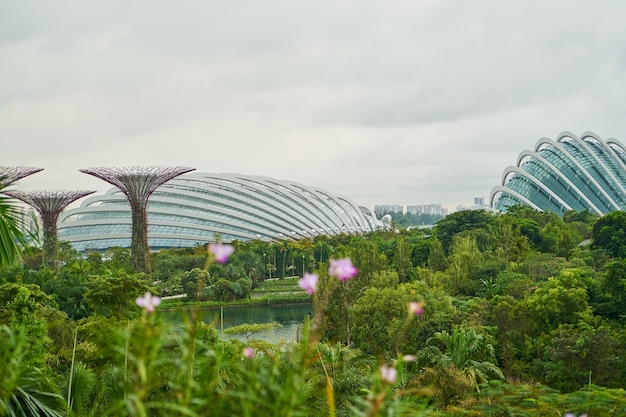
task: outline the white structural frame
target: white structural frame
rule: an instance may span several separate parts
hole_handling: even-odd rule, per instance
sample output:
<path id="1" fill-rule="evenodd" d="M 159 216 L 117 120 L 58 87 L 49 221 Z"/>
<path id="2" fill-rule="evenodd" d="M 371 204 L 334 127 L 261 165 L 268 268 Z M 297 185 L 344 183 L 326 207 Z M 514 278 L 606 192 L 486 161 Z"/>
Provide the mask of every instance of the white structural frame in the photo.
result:
<path id="1" fill-rule="evenodd" d="M 362 234 L 385 227 L 369 208 L 356 205 L 349 198 L 332 194 L 318 187 L 307 186 L 293 181 L 231 173 L 220 174 L 191 172 L 172 179 L 158 188 L 151 196 L 147 209 L 149 246 L 154 249 L 166 247 L 187 247 L 214 241 L 218 239 L 226 242 L 234 240 L 246 241 L 250 240 L 277 241 L 347 234 Z M 58 224 L 59 238 L 68 241 L 80 250 L 105 250 L 112 246 L 126 246 L 130 244 L 131 221 L 130 207 L 126 198 L 118 188 L 112 188 L 102 195 L 95 195 L 85 200 L 80 207 L 67 210 L 61 216 Z M 111 242 L 121 242 L 121 245 L 110 245 Z"/>
<path id="2" fill-rule="evenodd" d="M 603 140 L 593 132 L 585 132 L 579 137 L 567 131 L 562 133 L 554 140 L 545 137 L 538 140 L 533 151 L 526 150 L 521 152 L 517 159 L 517 166 L 510 166 L 505 169 L 501 178 L 501 184 L 492 189 L 489 200 L 492 208 L 496 208 L 499 199 L 506 194 L 536 209 L 543 210 L 530 198 L 522 195 L 514 189 L 508 187 L 508 181 L 512 173 L 526 178 L 544 193 L 552 198 L 565 209 L 570 209 L 569 205 L 538 178 L 523 169 L 524 162 L 529 158 L 533 159 L 545 166 L 559 176 L 559 180 L 579 196 L 579 200 L 584 201 L 590 210 L 598 214 L 605 214 L 599 206 L 598 196 L 602 196 L 606 201 L 600 204 L 610 204 L 609 208 L 616 210 L 626 210 L 626 175 L 615 170 L 623 169 L 626 174 L 626 150 L 622 144 L 614 139 Z M 540 153 L 545 146 L 549 146 L 561 153 L 567 160 L 569 167 L 577 169 L 578 181 L 582 181 L 594 191 L 597 196 L 585 194 L 577 184 L 576 179 L 564 175 L 560 169 L 545 158 Z M 588 162 L 584 164 L 564 146 L 564 141 L 573 141 L 575 147 Z M 601 175 L 602 179 L 616 196 L 615 198 L 610 194 L 608 189 L 602 185 L 594 178 L 594 174 Z M 607 151 L 602 153 L 602 157 L 598 156 L 599 148 Z M 605 162 L 605 158 L 610 160 Z"/>

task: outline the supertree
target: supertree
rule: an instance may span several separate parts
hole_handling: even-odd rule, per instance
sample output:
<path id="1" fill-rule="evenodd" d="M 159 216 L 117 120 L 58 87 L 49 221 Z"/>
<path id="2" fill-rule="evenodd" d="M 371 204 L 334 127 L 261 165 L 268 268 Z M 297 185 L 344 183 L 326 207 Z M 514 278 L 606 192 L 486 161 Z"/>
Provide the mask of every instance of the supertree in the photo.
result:
<path id="1" fill-rule="evenodd" d="M 92 175 L 118 187 L 127 197 L 130 204 L 132 219 L 131 255 L 135 272 L 150 272 L 149 257 L 149 250 L 147 236 L 147 205 L 149 197 L 158 187 L 171 179 L 195 169 L 187 167 L 171 167 L 153 166 L 151 167 L 106 167 L 81 169 L 80 172 Z"/>
<path id="2" fill-rule="evenodd" d="M 24 166 L 14 166 L 10 167 L 4 166 L 0 166 L 0 190 L 19 180 L 20 179 L 43 170 L 43 168 L 30 167 Z"/>
<path id="3" fill-rule="evenodd" d="M 19 199 L 33 207 L 40 214 L 43 225 L 43 265 L 56 269 L 56 263 L 58 243 L 57 230 L 57 220 L 60 213 L 72 202 L 82 197 L 95 192 L 82 190 L 76 191 L 50 190 L 24 191 L 11 190 L 4 192 L 10 196 Z"/>

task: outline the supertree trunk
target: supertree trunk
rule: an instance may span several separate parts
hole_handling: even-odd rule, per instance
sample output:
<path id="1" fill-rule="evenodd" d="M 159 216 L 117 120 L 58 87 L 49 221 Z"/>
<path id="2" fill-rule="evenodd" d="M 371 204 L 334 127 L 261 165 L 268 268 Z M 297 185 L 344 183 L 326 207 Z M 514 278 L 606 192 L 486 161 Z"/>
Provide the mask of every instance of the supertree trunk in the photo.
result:
<path id="1" fill-rule="evenodd" d="M 136 204 L 131 204 L 132 218 L 131 255 L 134 269 L 138 272 L 150 272 L 148 236 L 147 207 L 146 205 Z"/>
<path id="2" fill-rule="evenodd" d="M 180 175 L 194 170 L 194 168 L 184 167 L 160 167 L 130 167 L 114 168 L 110 167 L 83 169 L 79 171 L 95 176 L 117 187 L 125 194 L 129 201 L 132 215 L 131 254 L 134 268 L 137 273 L 150 273 L 148 237 L 147 204 L 150 196 L 160 185 Z"/>
<path id="3" fill-rule="evenodd" d="M 43 232 L 43 255 L 42 264 L 47 267 L 54 269 L 56 268 L 57 264 L 56 260 L 58 251 L 58 239 L 57 234 L 56 227 L 53 228 L 49 225 L 45 225 Z"/>

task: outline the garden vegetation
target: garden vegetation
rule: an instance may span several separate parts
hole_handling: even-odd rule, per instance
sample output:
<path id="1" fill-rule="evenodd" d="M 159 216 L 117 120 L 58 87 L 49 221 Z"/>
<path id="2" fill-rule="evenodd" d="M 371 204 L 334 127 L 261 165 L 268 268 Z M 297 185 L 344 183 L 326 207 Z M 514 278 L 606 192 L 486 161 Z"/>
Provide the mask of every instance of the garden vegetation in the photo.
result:
<path id="1" fill-rule="evenodd" d="M 151 274 L 134 272 L 129 250 L 118 248 L 81 254 L 62 241 L 55 269 L 43 266 L 40 250 L 23 246 L 25 239 L 6 217 L 12 214 L 0 210 L 0 244 L 0 415 L 15 416 L 564 416 L 626 416 L 626 212 L 613 212 L 600 218 L 587 212 L 568 212 L 562 217 L 515 206 L 503 215 L 482 210 L 457 212 L 438 221 L 433 229 L 381 231 L 362 236 L 344 235 L 286 242 L 232 242 L 228 245 L 157 251 L 150 254 Z M 254 339 L 255 329 L 247 329 L 247 342 L 221 339 L 213 324 L 197 320 L 202 303 L 263 302 L 286 286 L 282 299 L 313 303 L 314 314 L 304 322 L 299 342 L 274 344 Z M 190 311 L 184 324 L 165 321 L 159 311 L 175 307 Z M 281 285 L 293 276 L 300 285 Z"/>

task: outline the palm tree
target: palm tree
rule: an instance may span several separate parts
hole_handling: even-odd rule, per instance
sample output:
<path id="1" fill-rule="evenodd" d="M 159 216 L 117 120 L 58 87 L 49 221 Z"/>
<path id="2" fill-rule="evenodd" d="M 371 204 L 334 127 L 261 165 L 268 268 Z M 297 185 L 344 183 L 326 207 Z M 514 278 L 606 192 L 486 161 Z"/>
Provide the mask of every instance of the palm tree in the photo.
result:
<path id="1" fill-rule="evenodd" d="M 64 395 L 67 399 L 67 403 L 68 415 L 84 416 L 91 405 L 92 396 L 95 390 L 96 380 L 95 372 L 80 362 L 72 369 L 71 378 L 68 374 L 68 379 Z"/>
<path id="2" fill-rule="evenodd" d="M 10 266 L 20 262 L 20 246 L 26 246 L 28 243 L 25 235 L 20 228 L 21 224 L 20 213 L 10 198 L 4 194 L 8 187 L 23 178 L 43 170 L 42 168 L 23 166 L 0 166 L 0 266 Z M 36 234 L 28 237 L 36 238 Z"/>
<path id="3" fill-rule="evenodd" d="M 20 227 L 21 215 L 12 199 L 2 194 L 6 187 L 0 180 L 0 266 L 12 266 L 16 264 L 20 261 L 20 248 L 28 245 L 27 236 L 21 231 Z"/>
<path id="4" fill-rule="evenodd" d="M 261 276 L 263 269 L 261 256 L 251 250 L 247 250 L 238 253 L 238 257 L 242 264 L 242 266 L 245 271 L 247 277 L 251 280 L 253 287 L 256 287 Z"/>
<path id="5" fill-rule="evenodd" d="M 50 382 L 39 369 L 28 365 L 24 357 L 26 337 L 23 332 L 14 333 L 8 326 L 0 326 L 0 370 L 0 416 L 33 416 L 58 417 L 62 416 L 63 405 L 61 396 L 54 392 Z"/>
<path id="6" fill-rule="evenodd" d="M 312 407 L 324 407 L 326 404 L 315 404 L 318 400 L 326 396 L 326 388 L 327 378 L 332 384 L 332 390 L 335 401 L 336 415 L 340 417 L 354 415 L 354 410 L 356 406 L 356 398 L 364 392 L 370 382 L 369 378 L 375 365 L 373 359 L 356 349 L 351 349 L 339 343 L 332 344 L 328 343 L 318 343 L 315 350 L 317 360 L 308 371 L 308 379 L 312 387 L 310 400 Z"/>
<path id="7" fill-rule="evenodd" d="M 504 379 L 504 375 L 495 363 L 495 352 L 493 347 L 483 336 L 474 329 L 468 329 L 456 326 L 451 333 L 444 331 L 438 332 L 427 340 L 427 346 L 419 351 L 417 355 L 418 359 L 425 369 L 420 378 L 421 382 L 432 383 L 439 391 L 439 397 L 447 404 L 471 389 L 478 389 L 478 385 L 491 379 Z"/>

